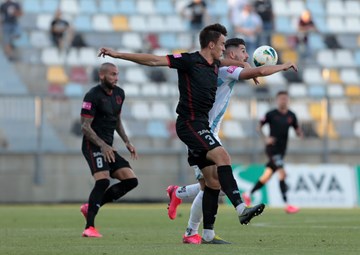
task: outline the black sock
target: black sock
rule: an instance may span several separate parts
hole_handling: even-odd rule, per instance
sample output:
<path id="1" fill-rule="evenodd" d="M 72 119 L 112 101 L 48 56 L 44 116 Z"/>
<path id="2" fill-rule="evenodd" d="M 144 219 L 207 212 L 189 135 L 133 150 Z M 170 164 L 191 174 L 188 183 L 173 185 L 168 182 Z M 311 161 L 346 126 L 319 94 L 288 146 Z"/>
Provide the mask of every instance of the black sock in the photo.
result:
<path id="1" fill-rule="evenodd" d="M 256 184 L 254 186 L 250 193 L 252 194 L 256 191 L 264 186 L 265 185 L 258 180 Z"/>
<path id="2" fill-rule="evenodd" d="M 203 228 L 206 229 L 214 229 L 214 225 L 217 212 L 218 208 L 218 198 L 220 190 L 215 190 L 205 186 L 202 203 L 203 211 Z"/>
<path id="3" fill-rule="evenodd" d="M 112 202 L 120 198 L 126 194 L 126 193 L 135 188 L 138 184 L 138 179 L 136 178 L 132 178 L 130 179 L 126 179 L 120 182 L 113 185 L 107 189 L 103 197 L 101 204 L 101 206 L 107 203 Z"/>
<path id="4" fill-rule="evenodd" d="M 230 165 L 226 165 L 224 166 L 220 166 L 217 168 L 218 176 L 221 187 L 221 188 L 227 196 L 235 208 L 236 207 L 242 203 L 242 198 L 241 200 L 240 194 L 236 181 L 233 176 L 232 169 Z"/>
<path id="5" fill-rule="evenodd" d="M 107 179 L 101 179 L 97 181 L 96 181 L 93 189 L 90 194 L 88 205 L 89 203 L 87 218 L 86 228 L 90 227 L 91 226 L 95 227 L 94 226 L 95 217 L 101 205 L 100 206 L 105 191 L 108 187 L 110 183 L 111 182 Z"/>
<path id="6" fill-rule="evenodd" d="M 280 183 L 280 188 L 284 202 L 287 203 L 287 198 L 286 193 L 288 189 L 287 184 L 286 186 L 285 180 L 280 180 L 279 185 Z"/>

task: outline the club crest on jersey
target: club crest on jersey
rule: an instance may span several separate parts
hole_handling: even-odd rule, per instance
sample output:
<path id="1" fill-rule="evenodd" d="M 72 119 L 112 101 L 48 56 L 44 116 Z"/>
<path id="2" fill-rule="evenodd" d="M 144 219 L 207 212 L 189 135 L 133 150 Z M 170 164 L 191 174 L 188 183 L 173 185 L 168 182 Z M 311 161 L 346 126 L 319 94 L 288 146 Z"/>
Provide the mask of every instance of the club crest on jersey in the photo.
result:
<path id="1" fill-rule="evenodd" d="M 116 96 L 115 99 L 116 97 L 116 102 L 117 104 L 121 104 L 122 103 L 122 99 L 121 96 Z"/>
<path id="2" fill-rule="evenodd" d="M 200 136 L 206 133 L 210 133 L 210 131 L 205 129 L 197 132 Z"/>
<path id="3" fill-rule="evenodd" d="M 91 110 L 92 104 L 91 102 L 85 102 L 85 100 L 82 104 L 82 108 L 87 110 Z"/>
<path id="4" fill-rule="evenodd" d="M 177 54 L 173 54 L 173 57 L 176 58 L 181 58 L 182 57 L 181 53 Z"/>
<path id="5" fill-rule="evenodd" d="M 231 74 L 236 70 L 237 66 L 229 66 L 227 70 L 227 72 Z"/>

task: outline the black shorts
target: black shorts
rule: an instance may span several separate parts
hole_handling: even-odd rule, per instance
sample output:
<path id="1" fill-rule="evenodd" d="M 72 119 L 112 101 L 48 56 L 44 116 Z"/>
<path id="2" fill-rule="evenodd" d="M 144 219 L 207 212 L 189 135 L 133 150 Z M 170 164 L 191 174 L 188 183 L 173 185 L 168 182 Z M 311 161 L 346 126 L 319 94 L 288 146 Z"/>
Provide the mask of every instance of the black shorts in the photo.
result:
<path id="1" fill-rule="evenodd" d="M 221 145 L 211 132 L 207 121 L 195 121 L 183 120 L 178 118 L 176 122 L 176 131 L 179 138 L 186 144 L 188 148 L 189 156 L 188 160 L 190 165 L 198 165 L 202 170 L 205 166 L 214 165 L 214 162 L 207 160 L 206 156 L 207 152 Z"/>
<path id="2" fill-rule="evenodd" d="M 90 168 L 92 175 L 93 175 L 98 172 L 104 171 L 108 171 L 110 172 L 110 176 L 117 170 L 123 168 L 131 168 L 131 167 L 128 161 L 122 157 L 116 152 L 114 152 L 115 156 L 115 162 L 110 163 L 106 162 L 101 151 L 100 147 L 95 145 L 92 143 L 88 141 L 84 141 L 82 145 L 82 152 Z"/>
<path id="3" fill-rule="evenodd" d="M 266 153 L 269 159 L 269 160 L 266 165 L 266 166 L 270 168 L 275 172 L 277 169 L 282 168 L 284 167 L 284 163 L 285 149 L 279 148 L 277 148 L 273 146 L 266 146 Z"/>

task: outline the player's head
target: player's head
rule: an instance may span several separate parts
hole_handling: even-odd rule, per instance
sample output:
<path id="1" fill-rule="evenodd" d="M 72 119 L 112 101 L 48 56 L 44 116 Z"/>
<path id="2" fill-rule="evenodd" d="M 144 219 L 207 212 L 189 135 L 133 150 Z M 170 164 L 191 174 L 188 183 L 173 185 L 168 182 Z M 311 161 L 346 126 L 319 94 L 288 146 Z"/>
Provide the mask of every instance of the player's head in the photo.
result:
<path id="1" fill-rule="evenodd" d="M 276 101 L 278 108 L 278 109 L 282 109 L 284 110 L 288 108 L 289 100 L 288 92 L 286 91 L 279 91 L 276 96 Z"/>
<path id="2" fill-rule="evenodd" d="M 246 50 L 245 40 L 238 38 L 230 38 L 232 39 L 228 39 L 225 43 L 225 55 L 224 53 L 225 58 L 228 58 L 236 60 L 245 62 L 248 60 L 249 56 Z"/>
<path id="3" fill-rule="evenodd" d="M 101 65 L 99 71 L 99 77 L 102 85 L 103 84 L 106 88 L 111 89 L 112 89 L 116 86 L 118 79 L 118 75 L 119 73 L 118 68 L 115 64 L 107 62 Z"/>
<path id="4" fill-rule="evenodd" d="M 201 49 L 209 49 L 213 58 L 216 59 L 220 59 L 225 49 L 224 44 L 225 46 L 225 38 L 227 34 L 227 31 L 225 27 L 220 24 L 219 25 L 218 23 L 207 26 L 201 30 L 199 37 Z"/>

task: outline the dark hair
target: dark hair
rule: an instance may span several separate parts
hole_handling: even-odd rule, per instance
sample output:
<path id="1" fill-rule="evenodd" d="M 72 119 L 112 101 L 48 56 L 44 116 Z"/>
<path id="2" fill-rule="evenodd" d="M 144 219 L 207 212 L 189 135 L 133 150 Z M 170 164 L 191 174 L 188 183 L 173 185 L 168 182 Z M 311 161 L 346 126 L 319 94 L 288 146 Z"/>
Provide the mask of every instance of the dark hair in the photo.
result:
<path id="1" fill-rule="evenodd" d="M 225 43 L 225 47 L 227 50 L 227 48 L 232 46 L 239 47 L 237 46 L 242 45 L 246 46 L 245 41 L 243 39 L 239 38 L 230 38 L 232 39 L 228 39 Z"/>
<path id="2" fill-rule="evenodd" d="M 280 96 L 281 95 L 287 95 L 288 97 L 288 92 L 284 90 L 279 91 L 276 95 L 276 97 Z"/>
<path id="3" fill-rule="evenodd" d="M 201 49 L 203 49 L 207 47 L 210 42 L 212 42 L 216 43 L 220 37 L 222 35 L 227 36 L 227 32 L 226 28 L 222 25 L 218 23 L 214 24 L 207 26 L 201 30 L 199 37 Z"/>
<path id="4" fill-rule="evenodd" d="M 99 72 L 103 72 L 108 70 L 107 69 L 111 66 L 112 67 L 116 67 L 116 65 L 112 63 L 108 62 L 106 62 L 102 64 L 101 65 L 99 69 Z"/>

